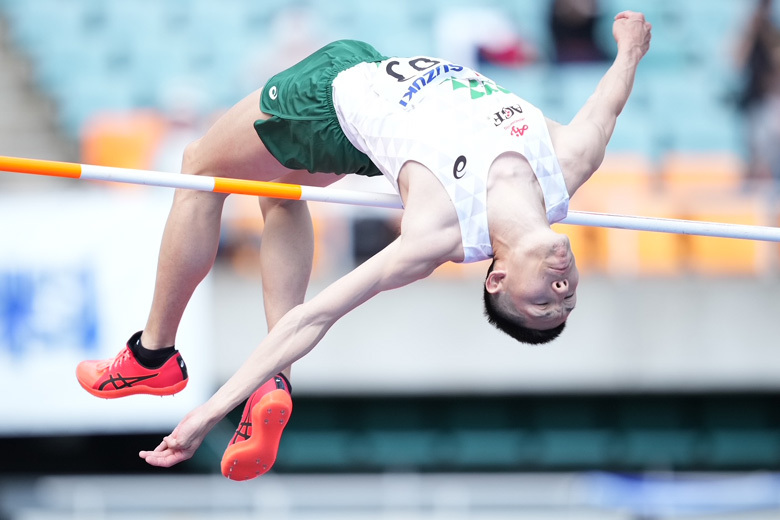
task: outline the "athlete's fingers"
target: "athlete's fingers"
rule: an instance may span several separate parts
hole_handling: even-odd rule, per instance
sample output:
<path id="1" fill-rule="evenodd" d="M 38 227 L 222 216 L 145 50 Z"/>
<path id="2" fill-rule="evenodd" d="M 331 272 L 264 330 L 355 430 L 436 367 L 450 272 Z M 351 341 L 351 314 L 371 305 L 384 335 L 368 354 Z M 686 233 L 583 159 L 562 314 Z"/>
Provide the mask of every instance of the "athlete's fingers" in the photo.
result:
<path id="1" fill-rule="evenodd" d="M 169 446 L 168 437 L 165 437 L 160 443 L 153 451 L 154 452 L 160 452 L 164 451 L 169 448 Z"/>
<path id="2" fill-rule="evenodd" d="M 155 452 L 142 450 L 139 453 L 139 457 L 145 460 L 149 463 L 151 464 L 151 460 L 154 456 Z"/>
<path id="3" fill-rule="evenodd" d="M 645 20 L 644 14 L 639 12 L 629 11 L 622 11 L 615 16 L 614 20 L 625 19 L 630 19 L 632 18 L 643 21 Z"/>
<path id="4" fill-rule="evenodd" d="M 152 451 L 142 450 L 138 453 L 140 457 L 145 459 L 156 454 L 163 452 L 168 449 L 167 443 L 165 439 Z"/>
<path id="5" fill-rule="evenodd" d="M 158 446 L 152 451 L 143 450 L 139 452 L 139 456 L 145 459 L 149 462 L 148 458 L 167 451 L 171 447 L 169 441 L 169 437 L 164 437 Z"/>
<path id="6" fill-rule="evenodd" d="M 162 451 L 154 450 L 156 451 L 140 451 L 139 456 L 145 460 L 150 465 L 162 467 L 170 467 L 188 458 L 183 452 L 171 449 L 166 449 Z"/>
<path id="7" fill-rule="evenodd" d="M 160 452 L 154 451 L 149 451 L 143 450 L 139 452 L 139 457 L 143 459 L 144 459 L 147 463 L 155 465 L 152 462 L 158 458 L 158 453 Z"/>
<path id="8" fill-rule="evenodd" d="M 164 455 L 153 452 L 140 452 L 141 458 L 144 458 L 147 463 L 153 466 L 164 467 L 168 467 L 173 464 L 168 463 L 167 460 L 170 455 L 168 454 Z"/>
<path id="9" fill-rule="evenodd" d="M 178 441 L 174 435 L 175 434 L 170 435 L 165 437 L 162 442 L 158 448 L 165 446 L 170 449 L 174 450 L 178 449 Z"/>
<path id="10" fill-rule="evenodd" d="M 144 459 L 150 465 L 162 467 L 170 467 L 183 461 L 189 459 L 194 451 L 172 436 L 166 436 L 163 440 L 153 451 L 139 451 L 139 457 Z"/>

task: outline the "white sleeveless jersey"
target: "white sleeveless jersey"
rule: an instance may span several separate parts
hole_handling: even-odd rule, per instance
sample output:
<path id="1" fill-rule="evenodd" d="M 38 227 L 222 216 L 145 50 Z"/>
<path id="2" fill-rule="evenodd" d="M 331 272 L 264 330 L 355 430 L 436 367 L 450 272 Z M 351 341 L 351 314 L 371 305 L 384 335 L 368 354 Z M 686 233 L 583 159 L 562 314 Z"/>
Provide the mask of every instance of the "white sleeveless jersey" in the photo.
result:
<path id="1" fill-rule="evenodd" d="M 486 201 L 486 185 L 489 168 L 499 155 L 508 151 L 518 152 L 528 160 L 543 191 L 548 221 L 552 223 L 562 220 L 567 214 L 569 197 L 544 118 L 540 110 L 475 71 L 436 58 L 416 57 L 412 58 L 393 58 L 377 63 L 363 63 L 341 72 L 333 82 L 333 102 L 342 129 L 352 144 L 369 157 L 398 191 L 398 175 L 405 162 L 412 160 L 423 164 L 439 178 L 455 206 L 460 225 L 466 262 L 480 261 L 493 256 L 488 227 Z"/>

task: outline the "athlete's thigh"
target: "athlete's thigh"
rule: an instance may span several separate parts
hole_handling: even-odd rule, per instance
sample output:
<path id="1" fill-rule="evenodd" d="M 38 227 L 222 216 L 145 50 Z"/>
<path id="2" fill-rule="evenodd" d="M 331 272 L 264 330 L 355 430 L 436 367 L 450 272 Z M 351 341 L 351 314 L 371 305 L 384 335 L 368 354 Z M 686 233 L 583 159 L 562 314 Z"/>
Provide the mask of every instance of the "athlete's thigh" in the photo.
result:
<path id="1" fill-rule="evenodd" d="M 343 179 L 345 175 L 339 175 L 331 173 L 310 173 L 304 170 L 293 170 L 278 179 L 278 182 L 318 187 L 325 187 L 330 185 L 341 179 Z"/>
<path id="2" fill-rule="evenodd" d="M 259 107 L 261 88 L 240 101 L 223 114 L 209 129 L 204 136 L 188 149 L 183 166 L 183 173 L 197 173 L 214 176 L 267 181 L 275 180 L 293 171 L 281 165 L 266 148 L 253 127 L 257 119 L 267 119 L 271 117 L 261 111 Z"/>

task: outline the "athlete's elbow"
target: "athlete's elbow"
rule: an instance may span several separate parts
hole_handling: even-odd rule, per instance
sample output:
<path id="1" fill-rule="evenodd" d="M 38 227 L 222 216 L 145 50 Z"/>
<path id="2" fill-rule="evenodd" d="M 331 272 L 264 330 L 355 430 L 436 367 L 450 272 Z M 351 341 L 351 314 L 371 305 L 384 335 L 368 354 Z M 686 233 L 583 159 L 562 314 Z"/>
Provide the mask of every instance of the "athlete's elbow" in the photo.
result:
<path id="1" fill-rule="evenodd" d="M 575 189 L 587 181 L 590 177 L 601 165 L 605 156 L 606 140 L 594 134 L 591 140 L 584 139 L 569 149 L 565 155 L 559 156 L 559 163 L 567 178 L 572 178 L 577 180 Z"/>
<path id="2" fill-rule="evenodd" d="M 333 323 L 331 318 L 321 313 L 312 312 L 307 304 L 301 304 L 288 311 L 272 330 L 270 335 L 275 337 L 276 344 L 281 347 L 278 353 L 280 357 L 279 366 L 286 366 L 298 360 L 310 352 L 319 342 Z"/>
<path id="3" fill-rule="evenodd" d="M 286 326 L 288 334 L 297 335 L 318 336 L 330 327 L 338 318 L 328 309 L 323 309 L 319 307 L 311 301 L 297 305 L 293 308 L 285 315 Z"/>

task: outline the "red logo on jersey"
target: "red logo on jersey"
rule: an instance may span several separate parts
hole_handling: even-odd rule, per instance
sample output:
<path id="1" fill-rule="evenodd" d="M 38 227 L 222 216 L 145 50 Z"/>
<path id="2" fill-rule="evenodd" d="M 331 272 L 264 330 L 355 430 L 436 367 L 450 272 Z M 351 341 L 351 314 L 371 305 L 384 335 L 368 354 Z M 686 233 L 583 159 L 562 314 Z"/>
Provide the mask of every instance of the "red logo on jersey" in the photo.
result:
<path id="1" fill-rule="evenodd" d="M 525 132 L 529 129 L 528 125 L 523 125 L 520 127 L 513 125 L 510 132 L 512 136 L 518 137 L 523 136 Z"/>

